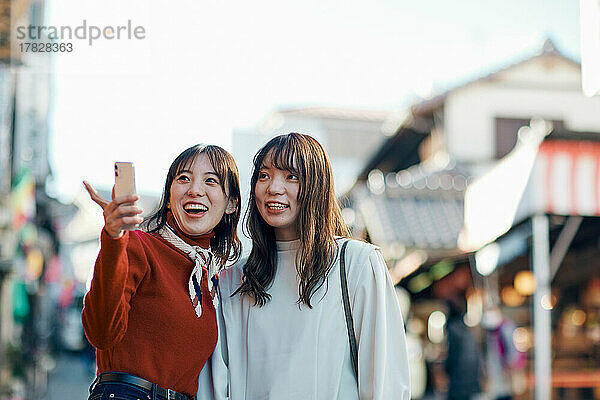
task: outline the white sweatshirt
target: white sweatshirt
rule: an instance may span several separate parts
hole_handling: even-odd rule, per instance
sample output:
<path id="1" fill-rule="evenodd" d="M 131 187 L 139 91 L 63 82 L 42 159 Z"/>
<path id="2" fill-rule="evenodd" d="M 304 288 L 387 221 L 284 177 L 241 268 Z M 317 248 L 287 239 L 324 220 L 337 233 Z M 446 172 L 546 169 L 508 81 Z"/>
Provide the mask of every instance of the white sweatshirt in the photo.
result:
<path id="1" fill-rule="evenodd" d="M 358 346 L 358 385 L 351 367 L 349 343 L 341 292 L 339 261 L 332 267 L 327 281 L 311 298 L 312 310 L 303 304 L 298 305 L 298 278 L 295 266 L 295 257 L 300 241 L 277 242 L 278 269 L 273 284 L 268 290 L 272 299 L 263 307 L 253 306 L 253 302 L 247 296 L 231 295 L 240 285 L 244 260 L 219 275 L 220 302 L 217 313 L 219 328 L 219 338 L 216 350 L 200 375 L 198 398 L 202 400 L 308 400 L 395 399 L 408 400 L 410 396 L 407 348 L 401 313 L 391 279 L 379 249 L 372 245 L 352 239 L 346 249 L 346 269 L 351 307 Z"/>

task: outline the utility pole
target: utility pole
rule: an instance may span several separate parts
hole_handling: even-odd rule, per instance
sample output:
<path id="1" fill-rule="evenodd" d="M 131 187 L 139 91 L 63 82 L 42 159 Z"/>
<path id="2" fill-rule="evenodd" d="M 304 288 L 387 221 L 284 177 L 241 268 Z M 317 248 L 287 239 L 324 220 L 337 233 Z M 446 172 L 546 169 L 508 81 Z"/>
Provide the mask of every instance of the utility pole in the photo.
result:
<path id="1" fill-rule="evenodd" d="M 537 214 L 532 217 L 532 225 L 533 245 L 532 249 L 533 271 L 537 286 L 533 296 L 534 357 L 535 385 L 535 400 L 549 400 L 551 396 L 551 357 L 552 353 L 551 340 L 551 320 L 550 311 L 542 306 L 544 298 L 550 296 L 550 265 L 549 242 L 549 228 L 548 217 L 543 214 Z"/>

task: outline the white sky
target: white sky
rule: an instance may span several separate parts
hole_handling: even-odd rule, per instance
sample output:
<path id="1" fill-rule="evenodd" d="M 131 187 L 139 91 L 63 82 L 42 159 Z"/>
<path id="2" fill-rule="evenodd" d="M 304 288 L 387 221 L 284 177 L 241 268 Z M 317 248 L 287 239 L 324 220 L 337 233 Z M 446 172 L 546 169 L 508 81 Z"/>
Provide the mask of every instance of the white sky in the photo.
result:
<path id="1" fill-rule="evenodd" d="M 199 142 L 219 144 L 231 150 L 231 132 L 234 127 L 250 127 L 278 108 L 301 106 L 331 106 L 397 109 L 411 102 L 416 96 L 434 93 L 535 53 L 548 35 L 565 55 L 579 59 L 579 2 L 572 0 L 463 0 L 455 2 L 444 0 L 405 0 L 339 1 L 317 0 L 227 1 L 187 0 L 178 2 L 130 0 L 48 0 L 47 25 L 81 26 L 83 20 L 100 27 L 126 24 L 128 20 L 145 28 L 145 40 L 99 40 L 89 47 L 85 41 L 74 41 L 74 52 L 56 57 L 53 76 L 52 162 L 55 180 L 51 188 L 66 201 L 80 189 L 83 178 L 107 189 L 113 183 L 113 161 L 134 161 L 139 192 L 160 192 L 169 163 L 180 151 Z"/>

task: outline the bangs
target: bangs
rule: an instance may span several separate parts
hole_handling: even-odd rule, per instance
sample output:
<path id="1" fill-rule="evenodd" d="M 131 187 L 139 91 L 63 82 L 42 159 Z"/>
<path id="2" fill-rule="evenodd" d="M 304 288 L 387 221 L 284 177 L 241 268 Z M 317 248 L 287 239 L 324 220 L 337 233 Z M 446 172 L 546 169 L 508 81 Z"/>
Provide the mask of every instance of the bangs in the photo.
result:
<path id="1" fill-rule="evenodd" d="M 298 173 L 297 155 L 297 151 L 292 142 L 290 141 L 286 141 L 269 149 L 260 167 L 270 164 L 274 167 L 281 170 L 286 170 L 294 173 Z"/>
<path id="2" fill-rule="evenodd" d="M 173 178 L 179 174 L 183 171 L 190 171 L 197 156 L 205 150 L 205 146 L 197 145 L 185 151 L 175 160 L 171 169 L 173 173 Z"/>
<path id="3" fill-rule="evenodd" d="M 227 182 L 229 174 L 229 164 L 223 154 L 218 151 L 218 149 L 211 145 L 199 145 L 194 147 L 175 162 L 172 169 L 175 177 L 183 171 L 191 171 L 196 160 L 201 154 L 206 154 L 212 168 L 219 178 L 222 186 Z"/>
<path id="4" fill-rule="evenodd" d="M 175 166 L 174 171 L 174 175 L 176 176 L 182 172 L 185 171 L 191 171 L 195 160 L 197 155 L 199 155 L 199 153 L 197 154 L 191 155 L 188 159 L 183 159 Z"/>
<path id="5" fill-rule="evenodd" d="M 229 195 L 229 186 L 230 178 L 232 174 L 232 167 L 228 161 L 227 157 L 223 153 L 212 146 L 207 146 L 203 152 L 207 155 L 210 163 L 214 171 L 219 178 L 220 184 L 226 194 Z"/>

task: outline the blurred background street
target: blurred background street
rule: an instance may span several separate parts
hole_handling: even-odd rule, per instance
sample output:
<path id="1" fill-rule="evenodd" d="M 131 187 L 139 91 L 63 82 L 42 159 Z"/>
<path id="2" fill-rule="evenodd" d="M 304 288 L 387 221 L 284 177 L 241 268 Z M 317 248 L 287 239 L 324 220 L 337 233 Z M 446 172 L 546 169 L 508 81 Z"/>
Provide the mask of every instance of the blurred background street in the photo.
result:
<path id="1" fill-rule="evenodd" d="M 72 354 L 62 354 L 57 358 L 55 367 L 49 375 L 47 400 L 59 400 L 67 398 L 77 399 L 85 399 L 89 394 L 88 389 L 90 383 L 93 379 L 94 374 L 90 373 L 88 366 L 85 361 L 80 356 Z"/>
<path id="2" fill-rule="evenodd" d="M 103 222 L 102 212 L 89 198 L 80 182 L 87 179 L 106 197 L 111 197 L 114 161 L 133 161 L 141 207 L 150 214 L 158 203 L 169 162 L 186 147 L 202 142 L 221 145 L 231 151 L 239 168 L 243 200 L 247 200 L 253 155 L 272 136 L 293 131 L 310 134 L 323 144 L 331 158 L 337 192 L 353 236 L 381 246 L 403 312 L 408 341 L 413 399 L 444 399 L 456 383 L 478 388 L 472 399 L 600 399 L 600 3 L 596 0 L 463 1 L 426 0 L 417 2 L 348 0 L 342 3 L 316 1 L 204 2 L 173 3 L 105 0 L 0 0 L 0 400 L 84 399 L 95 374 L 94 350 L 85 339 L 81 322 L 82 302 L 92 275 Z M 246 255 L 251 241 L 240 232 Z"/>

